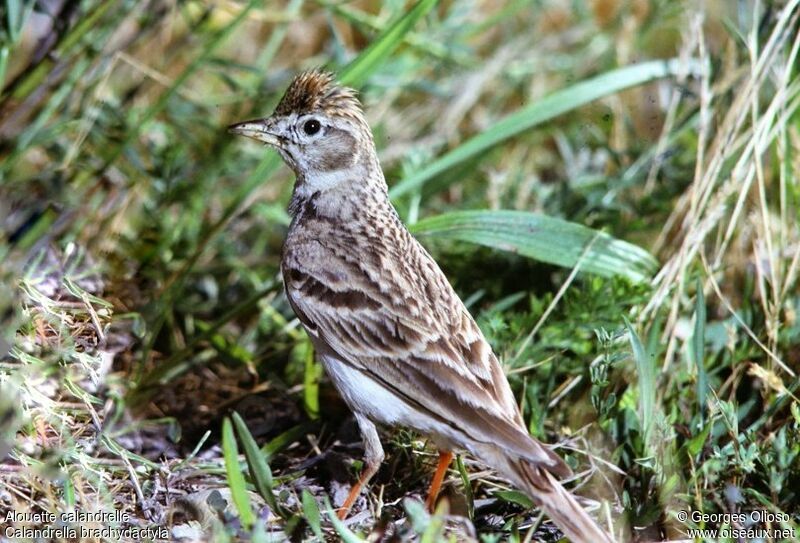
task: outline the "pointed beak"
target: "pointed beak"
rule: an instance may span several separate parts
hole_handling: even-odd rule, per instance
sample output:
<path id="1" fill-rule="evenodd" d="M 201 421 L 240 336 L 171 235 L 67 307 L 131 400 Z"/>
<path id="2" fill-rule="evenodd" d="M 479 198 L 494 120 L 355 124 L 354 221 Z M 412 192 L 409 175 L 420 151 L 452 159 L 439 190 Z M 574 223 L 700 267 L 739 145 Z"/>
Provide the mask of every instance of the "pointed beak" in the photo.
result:
<path id="1" fill-rule="evenodd" d="M 233 124 L 228 127 L 228 132 L 230 133 L 244 136 L 258 140 L 275 147 L 280 147 L 281 143 L 280 138 L 272 130 L 273 123 L 269 117 L 265 119 L 259 119 Z"/>

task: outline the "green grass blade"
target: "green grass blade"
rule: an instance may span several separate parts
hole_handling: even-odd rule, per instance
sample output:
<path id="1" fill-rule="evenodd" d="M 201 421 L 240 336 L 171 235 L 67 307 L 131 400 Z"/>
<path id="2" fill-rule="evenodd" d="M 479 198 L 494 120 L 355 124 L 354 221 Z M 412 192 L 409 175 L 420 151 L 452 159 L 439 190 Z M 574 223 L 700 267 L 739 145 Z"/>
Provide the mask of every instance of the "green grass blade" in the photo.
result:
<path id="1" fill-rule="evenodd" d="M 299 424 L 280 434 L 264 445 L 260 450 L 268 463 L 272 456 L 283 450 L 296 441 L 300 439 L 306 434 L 311 431 L 315 431 L 316 425 L 312 423 Z"/>
<path id="2" fill-rule="evenodd" d="M 418 534 L 423 534 L 429 525 L 430 525 L 432 516 L 427 510 L 425 506 L 418 500 L 410 498 L 405 498 L 403 501 L 403 505 L 407 513 L 411 528 Z"/>
<path id="3" fill-rule="evenodd" d="M 582 271 L 605 276 L 622 275 L 636 282 L 648 279 L 656 267 L 656 260 L 644 249 L 606 234 L 575 223 L 529 212 L 505 210 L 496 211 L 484 210 L 472 210 L 447 213 L 419 221 L 410 227 L 411 233 L 428 235 L 445 239 L 454 239 L 483 245 L 519 254 L 545 262 L 569 268 L 573 267 L 580 261 Z"/>
<path id="4" fill-rule="evenodd" d="M 655 370 L 654 361 L 650 359 L 633 327 L 627 318 L 623 317 L 629 336 L 639 379 L 639 398 L 640 414 L 642 425 L 645 446 L 648 447 L 655 411 Z M 647 451 L 648 454 L 652 451 Z"/>
<path id="5" fill-rule="evenodd" d="M 68 471 L 64 477 L 63 484 L 63 497 L 65 505 L 69 508 L 73 508 L 76 503 L 75 490 L 71 475 Z"/>
<path id="6" fill-rule="evenodd" d="M 379 38 L 374 41 L 355 59 L 340 72 L 339 79 L 342 84 L 354 86 L 360 86 L 374 69 L 388 57 L 402 42 L 405 35 L 409 32 L 416 22 L 433 8 L 437 4 L 436 0 L 420 0 L 410 10 L 391 25 L 387 29 Z"/>
<path id="7" fill-rule="evenodd" d="M 4 45 L 0 46 L 0 89 L 2 89 L 5 83 L 5 75 L 7 70 L 9 55 L 10 50 L 8 45 Z"/>
<path id="8" fill-rule="evenodd" d="M 441 514 L 436 514 L 430 517 L 430 521 L 426 528 L 419 539 L 420 543 L 438 543 L 446 540 L 444 532 L 445 531 L 444 518 Z"/>
<path id="9" fill-rule="evenodd" d="M 326 497 L 327 514 L 333 525 L 336 532 L 344 543 L 364 543 L 365 540 L 360 537 L 348 528 L 338 517 L 334 511 L 330 503 Z"/>
<path id="10" fill-rule="evenodd" d="M 527 509 L 533 508 L 535 505 L 533 501 L 525 494 L 519 491 L 513 490 L 503 490 L 494 492 L 493 496 L 507 502 L 519 505 Z"/>
<path id="11" fill-rule="evenodd" d="M 390 197 L 396 198 L 421 186 L 430 179 L 481 153 L 502 142 L 557 116 L 605 96 L 657 79 L 674 75 L 685 68 L 678 59 L 666 61 L 652 61 L 616 69 L 555 92 L 503 118 L 490 128 L 473 137 L 391 188 Z"/>
<path id="12" fill-rule="evenodd" d="M 467 504 L 468 519 L 473 520 L 474 518 L 474 499 L 471 482 L 469 478 L 469 474 L 464 463 L 461 455 L 460 454 L 456 456 L 456 464 L 464 489 L 464 493 Z"/>
<path id="13" fill-rule="evenodd" d="M 240 519 L 243 525 L 248 528 L 252 526 L 255 520 L 248 494 L 244 477 L 241 470 L 238 459 L 238 451 L 230 418 L 226 417 L 223 421 L 222 434 L 222 445 L 226 475 L 232 498 L 235 506 L 239 514 Z"/>
<path id="14" fill-rule="evenodd" d="M 273 475 L 264 455 L 256 443 L 245 422 L 237 412 L 234 412 L 232 416 L 233 421 L 239 440 L 244 448 L 245 456 L 253 482 L 257 490 L 275 514 L 283 517 L 283 512 L 276 500 L 273 490 L 274 488 Z"/>
<path id="15" fill-rule="evenodd" d="M 319 400 L 319 381 L 322 369 L 319 363 L 315 360 L 314 349 L 309 340 L 305 341 L 304 368 L 304 389 L 303 391 L 304 405 L 306 412 L 312 420 L 319 418 L 320 411 Z"/>
<path id="16" fill-rule="evenodd" d="M 316 501 L 313 495 L 305 488 L 302 493 L 302 505 L 305 518 L 313 532 L 321 542 L 325 541 L 321 526 L 321 518 L 319 509 Z"/>
<path id="17" fill-rule="evenodd" d="M 211 430 L 207 430 L 199 440 L 190 454 L 184 458 L 177 464 L 172 468 L 177 471 L 185 467 L 192 460 L 196 457 L 202 447 L 211 435 Z"/>
<path id="18" fill-rule="evenodd" d="M 401 39 L 416 50 L 422 55 L 453 64 L 463 66 L 473 66 L 472 58 L 467 52 L 450 48 L 443 43 L 431 40 L 429 35 L 421 32 L 408 31 Z M 345 3 L 334 0 L 333 2 L 321 2 L 327 7 L 347 21 L 363 31 L 382 32 L 388 29 L 390 25 L 382 21 L 380 17 L 350 6 Z"/>
<path id="19" fill-rule="evenodd" d="M 707 405 L 708 379 L 704 363 L 706 310 L 702 281 L 698 277 L 696 289 L 695 316 L 695 322 L 691 345 L 693 354 L 694 361 L 697 371 L 697 399 L 701 416 L 701 424 L 704 419 Z"/>

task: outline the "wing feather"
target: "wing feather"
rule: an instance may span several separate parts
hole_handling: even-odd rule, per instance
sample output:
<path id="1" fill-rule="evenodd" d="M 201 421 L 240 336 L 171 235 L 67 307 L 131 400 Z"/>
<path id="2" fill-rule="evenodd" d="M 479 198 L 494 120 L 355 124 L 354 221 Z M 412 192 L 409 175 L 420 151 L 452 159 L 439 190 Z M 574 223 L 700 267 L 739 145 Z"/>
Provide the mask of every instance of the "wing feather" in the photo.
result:
<path id="1" fill-rule="evenodd" d="M 473 440 L 501 446 L 531 461 L 543 464 L 555 472 L 567 473 L 568 469 L 559 458 L 528 435 L 502 369 L 480 330 L 434 261 L 414 239 L 410 250 L 401 254 L 374 254 L 369 258 L 356 258 L 351 248 L 321 244 L 318 237 L 304 248 L 295 245 L 294 250 L 306 258 L 294 258 L 291 253 L 283 255 L 283 274 L 290 303 L 317 346 L 391 390 L 414 408 L 464 434 L 461 444 L 466 449 Z M 383 263 L 390 259 L 393 268 L 389 274 Z M 314 262 L 325 262 L 325 268 L 314 266 Z"/>

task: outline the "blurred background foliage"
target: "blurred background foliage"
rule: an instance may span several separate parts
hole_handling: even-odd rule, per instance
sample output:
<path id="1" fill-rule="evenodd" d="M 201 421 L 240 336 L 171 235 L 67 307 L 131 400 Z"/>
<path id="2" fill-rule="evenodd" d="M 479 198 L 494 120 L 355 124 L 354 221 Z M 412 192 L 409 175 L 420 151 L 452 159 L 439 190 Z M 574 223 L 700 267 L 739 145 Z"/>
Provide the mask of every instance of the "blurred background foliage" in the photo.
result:
<path id="1" fill-rule="evenodd" d="M 388 460 L 345 526 L 326 513 L 342 501 L 360 466 L 360 445 L 351 418 L 315 362 L 308 342 L 283 296 L 278 266 L 293 178 L 272 150 L 227 135 L 228 123 L 270 114 L 293 74 L 322 65 L 359 89 L 399 214 L 435 255 L 504 363 L 532 434 L 554 444 L 578 474 L 575 485 L 599 517 L 624 541 L 678 538 L 696 524 L 676 518 L 677 511 L 732 512 L 760 508 L 792 516 L 771 526 L 796 529 L 800 411 L 795 391 L 800 363 L 797 275 L 800 257 L 798 218 L 798 2 L 676 2 L 663 0 L 331 1 L 5 0 L 0 7 L 0 200 L 0 517 L 11 511 L 123 509 L 134 526 L 167 526 L 173 539 L 301 540 L 335 535 L 346 540 L 555 540 L 559 535 L 502 482 L 466 457 L 452 468 L 441 515 L 428 516 L 418 503 L 436 458 L 423 439 L 400 429 L 384 432 Z"/>

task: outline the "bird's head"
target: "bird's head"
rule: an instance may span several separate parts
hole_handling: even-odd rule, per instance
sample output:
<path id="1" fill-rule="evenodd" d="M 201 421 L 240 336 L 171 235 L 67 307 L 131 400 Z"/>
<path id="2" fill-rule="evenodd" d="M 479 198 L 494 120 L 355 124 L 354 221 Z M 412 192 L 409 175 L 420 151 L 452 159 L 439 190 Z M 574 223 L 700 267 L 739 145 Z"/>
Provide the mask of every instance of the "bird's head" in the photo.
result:
<path id="1" fill-rule="evenodd" d="M 235 124 L 229 127 L 229 132 L 256 139 L 276 148 L 283 158 L 309 191 L 323 190 L 360 174 L 363 178 L 363 168 L 376 161 L 374 144 L 359 101 L 352 89 L 337 85 L 332 74 L 316 70 L 302 73 L 294 78 L 271 116 Z"/>

